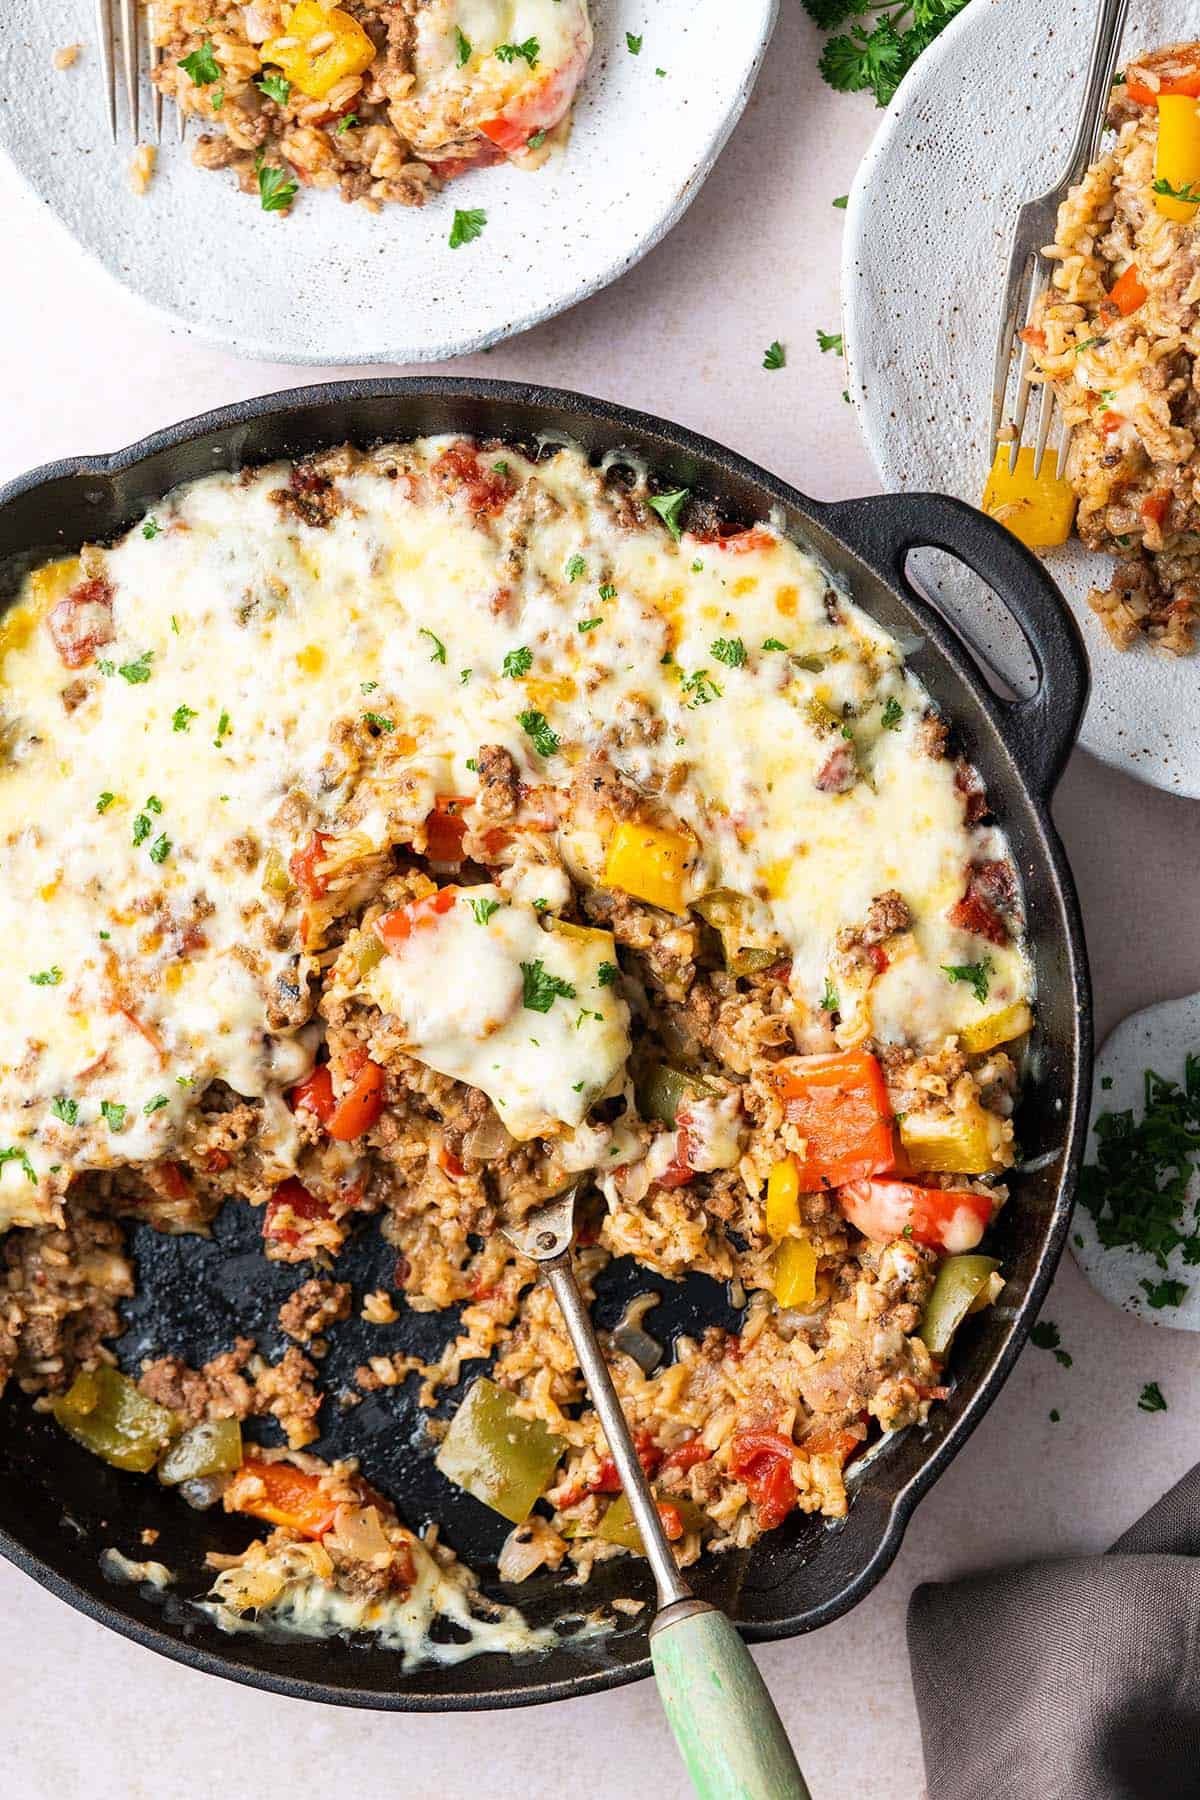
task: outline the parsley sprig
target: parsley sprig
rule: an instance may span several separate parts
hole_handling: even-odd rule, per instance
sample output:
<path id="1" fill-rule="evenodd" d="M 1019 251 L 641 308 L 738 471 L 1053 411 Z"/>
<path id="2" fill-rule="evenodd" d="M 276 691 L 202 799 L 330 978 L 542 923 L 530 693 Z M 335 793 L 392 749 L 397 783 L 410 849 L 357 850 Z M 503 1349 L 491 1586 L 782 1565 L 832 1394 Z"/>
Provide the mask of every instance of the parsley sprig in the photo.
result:
<path id="1" fill-rule="evenodd" d="M 981 1004 L 986 1002 L 989 987 L 988 978 L 992 967 L 990 959 L 985 958 L 975 963 L 963 965 L 941 965 L 943 971 L 952 983 L 965 983 L 970 985 L 977 1001 Z"/>
<path id="2" fill-rule="evenodd" d="M 568 999 L 577 997 L 575 986 L 560 977 L 545 970 L 543 960 L 520 963 L 523 980 L 523 1007 L 541 1013 L 548 1013 L 555 999 L 560 997 Z"/>
<path id="3" fill-rule="evenodd" d="M 457 248 L 480 237 L 487 222 L 486 210 L 475 208 L 473 209 L 456 209 L 454 213 L 448 243 L 450 248 Z"/>
<path id="4" fill-rule="evenodd" d="M 841 92 L 871 91 L 879 107 L 888 105 L 907 71 L 968 0 L 910 0 L 881 9 L 873 0 L 804 0 L 805 9 L 820 29 L 839 34 L 829 37 L 820 56 L 819 69 L 827 84 Z M 868 30 L 869 14 L 875 14 L 874 22 Z"/>

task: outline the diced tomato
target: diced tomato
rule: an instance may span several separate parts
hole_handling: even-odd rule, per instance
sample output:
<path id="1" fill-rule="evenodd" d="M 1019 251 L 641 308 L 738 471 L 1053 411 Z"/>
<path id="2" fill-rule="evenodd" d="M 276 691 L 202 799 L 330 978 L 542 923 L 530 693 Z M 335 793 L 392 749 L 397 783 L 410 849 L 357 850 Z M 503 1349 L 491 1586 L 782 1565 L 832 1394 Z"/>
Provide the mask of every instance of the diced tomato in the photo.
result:
<path id="1" fill-rule="evenodd" d="M 336 1105 L 331 1074 L 327 1064 L 318 1064 L 311 1073 L 289 1091 L 287 1098 L 289 1106 L 293 1111 L 304 1110 L 312 1113 L 322 1125 L 327 1123 Z"/>
<path id="2" fill-rule="evenodd" d="M 1100 415 L 1099 426 L 1103 435 L 1111 435 L 1120 429 L 1125 422 L 1125 416 L 1109 408 Z"/>
<path id="3" fill-rule="evenodd" d="M 848 792 L 857 783 L 859 771 L 855 749 L 851 743 L 843 741 L 836 745 L 818 771 L 814 779 L 816 788 L 821 792 L 837 794 Z"/>
<path id="4" fill-rule="evenodd" d="M 771 531 L 761 526 L 754 526 L 717 539 L 718 547 L 725 552 L 736 555 L 772 550 L 778 547 L 779 540 Z"/>
<path id="5" fill-rule="evenodd" d="M 471 797 L 451 796 L 439 796 L 425 821 L 426 841 L 426 855 L 432 862 L 458 864 L 464 859 L 463 844 L 466 827 L 461 809 L 471 803 Z"/>
<path id="6" fill-rule="evenodd" d="M 312 1221 L 329 1217 L 329 1208 L 325 1201 L 313 1196 L 297 1178 L 289 1178 L 277 1187 L 265 1210 L 263 1232 L 264 1238 L 293 1245 L 299 1242 L 301 1233 L 292 1226 L 280 1222 L 288 1211 L 297 1220 Z"/>
<path id="7" fill-rule="evenodd" d="M 207 1152 L 204 1158 L 204 1165 L 207 1172 L 212 1173 L 220 1173 L 226 1171 L 231 1165 L 232 1159 L 229 1153 L 222 1148 L 214 1147 Z"/>
<path id="8" fill-rule="evenodd" d="M 464 493 L 469 511 L 478 516 L 495 516 L 502 511 L 516 490 L 515 485 L 506 475 L 489 466 L 482 465 L 475 447 L 466 441 L 458 441 L 442 451 L 431 466 L 430 473 L 443 491 L 451 495 Z"/>
<path id="9" fill-rule="evenodd" d="M 1047 340 L 1045 330 L 1035 327 L 1025 327 L 1017 334 L 1023 342 L 1033 348 L 1043 351 L 1047 348 Z"/>
<path id="10" fill-rule="evenodd" d="M 278 1525 L 286 1526 L 312 1539 L 318 1539 L 333 1526 L 337 1503 L 322 1492 L 319 1478 L 283 1462 L 262 1462 L 256 1459 L 246 1459 L 239 1474 L 254 1476 L 265 1491 L 262 1495 L 237 1499 L 236 1510 Z"/>
<path id="11" fill-rule="evenodd" d="M 464 1165 L 458 1157 L 443 1144 L 440 1148 L 438 1154 L 438 1162 L 442 1169 L 454 1180 L 461 1180 L 467 1173 Z"/>
<path id="12" fill-rule="evenodd" d="M 321 898 L 327 893 L 328 879 L 317 872 L 317 865 L 326 860 L 327 846 L 332 840 L 332 835 L 314 830 L 306 844 L 289 859 L 289 870 L 293 880 L 307 898 L 312 900 Z"/>
<path id="13" fill-rule="evenodd" d="M 481 1303 L 493 1297 L 497 1290 L 496 1285 L 487 1283 L 482 1276 L 477 1276 L 471 1288 L 471 1300 L 476 1303 Z"/>
<path id="14" fill-rule="evenodd" d="M 1113 306 L 1121 317 L 1127 317 L 1140 308 L 1149 295 L 1135 264 L 1130 264 L 1114 284 L 1107 297 L 1107 302 Z"/>
<path id="15" fill-rule="evenodd" d="M 362 1065 L 349 1087 L 337 1101 L 324 1125 L 329 1137 L 337 1141 L 350 1141 L 361 1136 L 373 1126 L 382 1112 L 386 1096 L 386 1077 L 384 1069 L 378 1064 L 368 1059 Z"/>
<path id="16" fill-rule="evenodd" d="M 1171 500 L 1170 489 L 1156 491 L 1148 496 L 1141 504 L 1140 510 L 1142 517 L 1155 526 L 1161 526 L 1168 512 Z"/>
<path id="17" fill-rule="evenodd" d="M 864 1440 L 853 1431 L 819 1427 L 806 1435 L 799 1447 L 801 1455 L 836 1455 L 843 1465 L 857 1450 L 861 1449 Z"/>
<path id="18" fill-rule="evenodd" d="M 900 1180 L 870 1180 L 842 1185 L 838 1198 L 848 1220 L 869 1239 L 886 1243 L 904 1235 L 931 1249 L 956 1254 L 971 1250 L 980 1242 L 993 1216 L 991 1196 L 963 1190 L 929 1188 Z"/>
<path id="19" fill-rule="evenodd" d="M 643 1429 L 635 1433 L 634 1442 L 639 1462 L 648 1479 L 653 1479 L 663 1462 L 663 1453 L 647 1430 Z M 597 1474 L 588 1482 L 588 1491 L 607 1494 L 616 1494 L 622 1492 L 622 1484 L 614 1459 L 609 1455 L 601 1459 Z"/>
<path id="20" fill-rule="evenodd" d="M 870 1176 L 893 1167 L 894 1152 L 891 1110 L 880 1065 L 873 1055 L 858 1050 L 789 1058 L 774 1065 L 769 1079 L 783 1099 L 786 1119 L 797 1127 L 805 1142 L 803 1154 L 798 1159 L 801 1191 L 814 1191 Z"/>
<path id="21" fill-rule="evenodd" d="M 686 1472 L 696 1465 L 711 1459 L 713 1452 L 697 1437 L 686 1442 L 667 1454 L 662 1465 L 663 1471 L 674 1470 Z"/>
<path id="22" fill-rule="evenodd" d="M 504 152 L 489 141 L 476 147 L 470 154 L 446 158 L 427 164 L 442 181 L 450 181 L 474 169 L 490 166 L 505 160 Z"/>
<path id="23" fill-rule="evenodd" d="M 113 590 L 106 579 L 99 577 L 82 582 L 52 608 L 48 618 L 48 625 L 59 656 L 66 667 L 76 669 L 90 662 L 97 648 L 111 641 L 115 635 L 112 608 Z"/>
<path id="24" fill-rule="evenodd" d="M 1129 97 L 1138 104 L 1149 106 L 1155 105 L 1160 94 L 1200 97 L 1200 58 L 1194 46 L 1188 45 L 1179 49 L 1171 48 L 1144 58 L 1126 69 L 1126 91 Z M 1142 78 L 1144 72 L 1156 76 L 1157 88 Z"/>
<path id="25" fill-rule="evenodd" d="M 671 1502 L 659 1499 L 655 1502 L 664 1533 L 669 1542 L 677 1542 L 684 1534 L 684 1524 L 682 1515 L 678 1507 Z"/>
<path id="26" fill-rule="evenodd" d="M 963 801 L 966 824 L 971 825 L 978 823 L 987 815 L 989 808 L 985 786 L 981 777 L 974 766 L 960 760 L 955 769 L 955 787 Z"/>
<path id="27" fill-rule="evenodd" d="M 674 1189 L 685 1185 L 691 1181 L 695 1173 L 690 1161 L 692 1146 L 686 1127 L 681 1125 L 676 1135 L 676 1148 L 674 1157 L 657 1179 L 660 1186 L 669 1189 Z"/>
<path id="28" fill-rule="evenodd" d="M 479 130 L 507 155 L 523 149 L 531 137 L 558 124 L 568 110 L 585 67 L 591 46 L 590 34 L 577 36 L 571 52 L 562 64 L 527 84 L 503 107 L 498 115 L 480 123 Z"/>
<path id="29" fill-rule="evenodd" d="M 731 1442 L 730 1468 L 735 1477 L 742 1482 L 755 1506 L 759 1525 L 765 1530 L 773 1529 L 783 1522 L 795 1504 L 796 1490 L 791 1471 L 796 1448 L 791 1440 L 770 1429 L 753 1429 L 736 1435 Z"/>
<path id="30" fill-rule="evenodd" d="M 998 945 L 1007 944 L 1010 935 L 1005 919 L 1014 912 L 1017 901 L 1016 879 L 1011 864 L 1000 859 L 973 865 L 969 871 L 964 897 L 949 910 L 948 919 L 957 928 L 973 935 L 981 936 Z"/>
<path id="31" fill-rule="evenodd" d="M 877 974 L 885 973 L 890 965 L 888 956 L 881 945 L 875 944 L 865 946 L 866 953 Z"/>
<path id="32" fill-rule="evenodd" d="M 457 896 L 458 888 L 449 884 L 430 895 L 383 915 L 374 922 L 374 929 L 386 948 L 393 953 L 399 953 L 404 943 L 417 931 L 431 928 L 436 924 L 437 918 L 450 910 Z"/>
<path id="33" fill-rule="evenodd" d="M 166 1160 L 152 1166 L 152 1172 L 157 1178 L 157 1183 L 167 1198 L 176 1201 L 182 1201 L 190 1198 L 191 1188 L 184 1169 L 177 1161 Z"/>

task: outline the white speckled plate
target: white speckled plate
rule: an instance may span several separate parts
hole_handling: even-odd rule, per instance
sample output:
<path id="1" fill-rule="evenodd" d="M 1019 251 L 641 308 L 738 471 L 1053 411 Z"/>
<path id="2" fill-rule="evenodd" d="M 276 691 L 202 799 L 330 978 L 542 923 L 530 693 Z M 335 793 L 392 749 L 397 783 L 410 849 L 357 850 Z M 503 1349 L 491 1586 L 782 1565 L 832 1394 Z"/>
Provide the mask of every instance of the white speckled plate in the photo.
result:
<path id="1" fill-rule="evenodd" d="M 290 218 L 266 215 L 225 176 L 198 170 L 175 140 L 174 108 L 167 104 L 158 172 L 145 199 L 130 191 L 130 141 L 111 147 L 103 114 L 92 0 L 0 0 L 0 142 L 26 181 L 85 249 L 145 302 L 201 337 L 251 357 L 296 363 L 405 363 L 438 359 L 487 346 L 569 307 L 623 274 L 674 225 L 700 188 L 749 97 L 774 24 L 777 0 L 592 0 L 596 47 L 575 107 L 575 124 L 565 153 L 532 175 L 505 166 L 462 176 L 420 211 L 391 207 L 374 216 L 328 192 L 305 194 Z M 447 241 L 454 208 L 484 207 L 489 219 L 482 238 L 451 251 Z M 62 73 L 52 67 L 54 48 L 76 40 L 85 46 L 75 66 Z M 639 56 L 626 50 L 626 29 L 644 37 Z"/>
<path id="2" fill-rule="evenodd" d="M 1094 1121 L 1099 1113 L 1132 1109 L 1138 1119 L 1143 1114 L 1144 1072 L 1149 1069 L 1182 1085 L 1185 1057 L 1200 1047 L 1200 994 L 1139 1010 L 1121 1022 L 1106 1039 L 1097 1058 L 1092 1112 L 1093 1134 L 1089 1139 L 1087 1160 L 1095 1159 Z M 1080 1205 L 1072 1222 L 1072 1252 L 1091 1285 L 1112 1303 L 1155 1325 L 1200 1331 L 1200 1268 L 1186 1266 L 1179 1251 L 1172 1252 L 1165 1271 L 1147 1254 L 1130 1249 L 1106 1249 L 1099 1243 L 1091 1215 Z M 1183 1281 L 1189 1291 L 1179 1307 L 1151 1308 L 1140 1283 L 1161 1281 L 1165 1276 Z M 1193 1203 L 1197 1197 L 1194 1183 L 1188 1197 Z"/>
<path id="3" fill-rule="evenodd" d="M 992 365 L 1000 295 L 1014 213 L 1022 200 L 1050 188 L 1062 173 L 1078 113 L 1079 90 L 1095 20 L 1095 0 L 972 0 L 905 79 L 857 176 L 849 202 L 842 276 L 850 388 L 866 440 L 886 487 L 938 489 L 977 503 L 992 456 L 988 440 Z M 1092 660 L 1093 692 L 1081 734 L 1083 745 L 1104 760 L 1169 791 L 1200 798 L 1200 656 L 1176 661 L 1145 650 L 1115 652 L 1086 603 L 1087 590 L 1111 563 L 1071 543 L 1047 558 L 1082 627 Z M 1024 660 L 1005 616 L 980 583 L 946 558 L 927 554 L 918 561 L 919 574 L 994 664 L 1019 686 Z M 1200 0 L 1138 0 L 1125 44 L 1145 48 L 1200 35 Z"/>

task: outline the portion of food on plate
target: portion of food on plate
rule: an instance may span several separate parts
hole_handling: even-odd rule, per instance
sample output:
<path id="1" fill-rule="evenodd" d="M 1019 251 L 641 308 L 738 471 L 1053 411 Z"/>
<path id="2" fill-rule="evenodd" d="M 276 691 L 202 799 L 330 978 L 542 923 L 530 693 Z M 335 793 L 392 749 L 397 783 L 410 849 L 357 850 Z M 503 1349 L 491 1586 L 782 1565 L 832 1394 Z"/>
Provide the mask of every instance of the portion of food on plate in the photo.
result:
<path id="1" fill-rule="evenodd" d="M 357 1371 L 360 1395 L 418 1376 L 431 1414 L 473 1358 L 492 1363 L 428 1434 L 443 1474 L 513 1523 L 499 1566 L 507 1580 L 638 1549 L 638 1537 L 553 1298 L 498 1230 L 591 1169 L 577 1256 L 586 1293 L 614 1256 L 676 1280 L 696 1270 L 731 1284 L 742 1324 L 659 1345 L 644 1292 L 612 1335 L 614 1375 L 680 1557 L 749 1544 L 794 1512 L 845 1513 L 845 1467 L 877 1433 L 921 1422 L 940 1398 L 955 1329 L 1004 1285 L 979 1243 L 1006 1196 L 1020 1051 L 1034 1021 L 1019 879 L 984 792 L 892 638 L 772 523 L 736 529 L 685 490 L 658 494 L 628 465 L 596 469 L 577 451 L 438 438 L 209 477 L 173 492 L 119 542 L 38 568 L 2 626 L 0 970 L 13 1003 L 0 1021 L 0 1226 L 9 1227 L 0 1295 L 0 1367 L 97 1455 L 274 1526 L 218 1584 L 222 1604 L 312 1611 L 296 1582 L 402 1599 L 416 1578 L 412 1537 L 348 1464 L 327 1473 L 304 1452 L 319 1436 L 321 1354 L 353 1303 L 373 1323 L 398 1318 L 391 1292 L 354 1297 L 335 1269 L 345 1239 L 372 1214 L 396 1253 L 394 1288 L 420 1312 L 460 1307 L 437 1360 L 380 1353 Z M 244 1338 L 200 1370 L 164 1352 L 127 1376 L 108 1349 L 133 1282 L 122 1223 L 203 1232 L 226 1202 L 259 1208 L 266 1256 L 310 1268 L 279 1316 L 290 1348 L 273 1364 Z M 239 1421 L 267 1418 L 287 1436 L 279 1454 L 242 1444 Z"/>
<path id="2" fill-rule="evenodd" d="M 1007 475 L 1008 446 L 1001 445 L 986 506 L 1034 545 L 1064 541 L 1069 532 L 1072 493 L 1079 498 L 1075 529 L 1086 546 L 1117 558 L 1110 585 L 1087 596 L 1114 644 L 1124 650 L 1140 640 L 1177 655 L 1192 653 L 1200 610 L 1200 462 L 1196 326 L 1200 305 L 1196 221 L 1200 197 L 1200 44 L 1184 44 L 1132 61 L 1114 89 L 1107 120 L 1116 133 L 1059 209 L 1055 243 L 1046 250 L 1058 266 L 1024 336 L 1039 380 L 1052 382 L 1071 441 L 1066 484 L 1056 481 L 1051 454 L 1037 482 L 1032 476 L 1032 451 L 1025 451 L 1015 485 Z"/>
<path id="3" fill-rule="evenodd" d="M 197 116 L 207 127 L 193 155 L 202 168 L 233 169 L 244 192 L 258 194 L 265 211 L 288 211 L 300 185 L 339 189 L 343 198 L 376 209 L 386 201 L 419 206 L 446 181 L 473 167 L 509 160 L 526 169 L 539 167 L 568 131 L 570 109 L 593 47 L 587 0 L 348 0 L 338 6 L 322 0 L 159 0 L 153 9 L 153 38 L 162 55 L 156 81 L 187 117 Z"/>

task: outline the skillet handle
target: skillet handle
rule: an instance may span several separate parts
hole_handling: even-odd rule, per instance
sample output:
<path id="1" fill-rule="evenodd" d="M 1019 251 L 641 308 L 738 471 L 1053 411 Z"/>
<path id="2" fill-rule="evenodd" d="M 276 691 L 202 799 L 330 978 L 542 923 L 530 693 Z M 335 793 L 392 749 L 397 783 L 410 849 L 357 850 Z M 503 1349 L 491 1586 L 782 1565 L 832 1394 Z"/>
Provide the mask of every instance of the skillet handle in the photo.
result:
<path id="1" fill-rule="evenodd" d="M 1038 686 L 1033 695 L 1010 702 L 999 700 L 1004 735 L 1029 785 L 1043 798 L 1049 798 L 1077 734 L 1091 683 L 1083 637 L 1060 591 L 1037 557 L 1003 526 L 957 498 L 930 493 L 894 493 L 834 503 L 822 507 L 820 518 L 889 584 L 900 589 L 923 610 L 927 607 L 906 576 L 905 559 L 911 550 L 938 548 L 962 561 L 990 586 L 1020 626 L 1037 670 Z"/>

